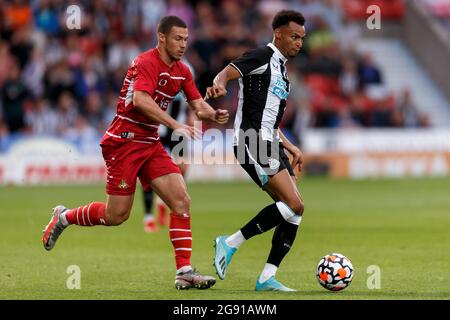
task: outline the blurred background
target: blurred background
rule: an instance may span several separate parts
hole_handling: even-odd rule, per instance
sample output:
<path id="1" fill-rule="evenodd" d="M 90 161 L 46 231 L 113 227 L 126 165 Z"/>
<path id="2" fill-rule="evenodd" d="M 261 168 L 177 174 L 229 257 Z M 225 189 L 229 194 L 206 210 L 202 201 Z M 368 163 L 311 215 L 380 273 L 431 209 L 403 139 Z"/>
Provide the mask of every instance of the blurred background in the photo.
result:
<path id="1" fill-rule="evenodd" d="M 276 12 L 282 9 L 300 10 L 306 17 L 307 36 L 301 55 L 289 61 L 289 74 L 291 90 L 285 115 L 281 126 L 286 135 L 302 149 L 306 157 L 304 174 L 345 178 L 429 176 L 448 176 L 450 171 L 450 6 L 450 0 L 290 0 L 248 0 L 198 1 L 176 0 L 106 0 L 86 1 L 40 0 L 0 0 L 0 184 L 104 183 L 105 170 L 98 143 L 116 112 L 116 103 L 125 73 L 131 61 L 140 53 L 156 45 L 156 25 L 163 15 L 178 15 L 188 23 L 190 38 L 186 58 L 195 70 L 196 82 L 202 95 L 216 74 L 232 60 L 249 49 L 266 44 L 272 40 L 271 20 Z M 190 180 L 223 180 L 248 179 L 238 165 L 211 166 L 199 164 L 193 166 L 188 175 Z M 213 106 L 229 109 L 232 117 L 228 125 L 216 128 L 223 132 L 232 127 L 237 104 L 238 82 L 229 83 L 228 97 L 212 102 Z M 71 30 L 66 26 L 71 13 L 66 10 L 71 4 L 80 7 L 80 29 Z M 379 29 L 370 28 L 376 18 L 367 9 L 371 4 L 380 7 Z M 225 133 L 222 154 L 230 155 L 231 141 Z M 206 140 L 192 148 L 193 152 L 199 152 L 209 144 L 206 130 Z"/>

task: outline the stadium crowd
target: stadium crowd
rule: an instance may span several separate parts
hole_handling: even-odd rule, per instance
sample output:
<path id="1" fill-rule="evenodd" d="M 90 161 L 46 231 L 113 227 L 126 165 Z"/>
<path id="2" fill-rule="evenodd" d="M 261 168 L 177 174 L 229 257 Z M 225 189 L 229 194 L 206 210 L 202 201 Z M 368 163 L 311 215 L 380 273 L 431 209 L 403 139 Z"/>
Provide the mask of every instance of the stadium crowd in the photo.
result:
<path id="1" fill-rule="evenodd" d="M 187 22 L 190 32 L 189 48 L 186 57 L 194 68 L 199 89 L 203 94 L 212 81 L 213 76 L 230 61 L 246 50 L 270 42 L 272 33 L 270 22 L 274 13 L 283 8 L 291 8 L 303 12 L 307 20 L 307 37 L 302 54 L 288 63 L 291 87 L 285 119 L 281 125 L 290 138 L 298 142 L 303 130 L 308 127 L 326 128 L 401 127 L 421 127 L 430 125 L 427 115 L 418 113 L 407 88 L 402 92 L 393 92 L 385 85 L 382 73 L 369 53 L 358 53 L 355 49 L 360 29 L 348 19 L 341 9 L 340 0 L 299 0 L 295 1 L 269 0 L 218 0 L 214 1 L 158 0 L 105 0 L 89 1 L 31 0 L 0 0 L 0 151 L 7 149 L 14 139 L 26 135 L 57 135 L 82 146 L 98 141 L 115 114 L 116 102 L 127 67 L 134 57 L 156 44 L 156 25 L 163 15 L 177 15 Z M 69 16 L 66 10 L 72 3 L 80 6 L 81 24 L 79 29 L 69 30 L 66 23 Z M 230 89 L 234 94 L 213 103 L 234 113 L 238 90 L 236 82 Z"/>
<path id="2" fill-rule="evenodd" d="M 422 0 L 421 3 L 428 12 L 433 17 L 438 21 L 445 27 L 448 32 L 449 37 L 450 39 L 450 1 L 446 0 Z"/>

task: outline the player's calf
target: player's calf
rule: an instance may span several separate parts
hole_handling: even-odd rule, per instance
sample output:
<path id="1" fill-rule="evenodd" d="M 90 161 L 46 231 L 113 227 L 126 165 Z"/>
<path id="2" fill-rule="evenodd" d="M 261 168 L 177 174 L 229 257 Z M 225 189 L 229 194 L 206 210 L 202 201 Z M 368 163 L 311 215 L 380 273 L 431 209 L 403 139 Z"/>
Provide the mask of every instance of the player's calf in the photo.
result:
<path id="1" fill-rule="evenodd" d="M 89 204 L 82 206 L 76 208 L 70 209 L 63 213 L 63 217 L 67 222 L 69 224 L 74 224 L 82 226 L 108 225 L 109 225 L 108 221 L 106 217 L 106 207 L 105 203 L 94 202 Z"/>

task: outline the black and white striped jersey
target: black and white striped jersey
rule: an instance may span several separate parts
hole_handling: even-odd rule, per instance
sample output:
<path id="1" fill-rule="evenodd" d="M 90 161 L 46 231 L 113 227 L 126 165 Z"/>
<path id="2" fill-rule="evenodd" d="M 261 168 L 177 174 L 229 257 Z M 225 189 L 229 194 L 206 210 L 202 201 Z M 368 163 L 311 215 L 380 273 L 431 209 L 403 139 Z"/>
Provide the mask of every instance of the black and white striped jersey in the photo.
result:
<path id="1" fill-rule="evenodd" d="M 272 142 L 279 141 L 278 127 L 286 107 L 286 100 L 289 93 L 289 82 L 285 64 L 287 60 L 274 44 L 270 43 L 267 46 L 248 51 L 241 56 L 230 63 L 242 75 L 239 79 L 239 101 L 234 126 L 234 138 L 233 145 L 238 145 L 239 133 L 240 130 L 246 131 L 249 129 L 255 129 L 263 140 Z"/>

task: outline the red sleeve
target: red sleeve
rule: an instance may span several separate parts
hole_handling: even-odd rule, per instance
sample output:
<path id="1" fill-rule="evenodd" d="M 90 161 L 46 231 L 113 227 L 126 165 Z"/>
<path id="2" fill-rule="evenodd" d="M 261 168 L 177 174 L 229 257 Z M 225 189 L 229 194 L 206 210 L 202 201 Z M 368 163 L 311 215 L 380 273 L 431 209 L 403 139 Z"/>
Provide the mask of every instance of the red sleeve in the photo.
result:
<path id="1" fill-rule="evenodd" d="M 182 88 L 188 102 L 189 101 L 196 100 L 202 98 L 202 97 L 197 88 L 193 79 L 193 78 L 192 74 L 187 66 L 184 66 L 184 74 L 186 79 L 183 81 Z"/>
<path id="2" fill-rule="evenodd" d="M 148 93 L 152 96 L 154 95 L 154 92 L 157 86 L 157 73 L 154 69 L 151 59 L 143 59 L 143 57 L 137 57 L 134 62 L 134 66 L 135 70 L 134 71 L 135 75 L 134 90 L 140 91 L 144 91 Z"/>

